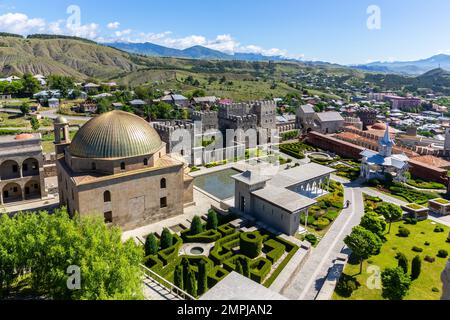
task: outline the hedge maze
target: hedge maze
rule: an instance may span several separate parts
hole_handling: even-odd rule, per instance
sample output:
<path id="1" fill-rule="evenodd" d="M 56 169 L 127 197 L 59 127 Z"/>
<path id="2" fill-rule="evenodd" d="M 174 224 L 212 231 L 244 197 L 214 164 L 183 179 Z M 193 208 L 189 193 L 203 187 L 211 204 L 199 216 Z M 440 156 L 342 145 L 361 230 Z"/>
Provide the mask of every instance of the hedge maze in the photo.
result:
<path id="1" fill-rule="evenodd" d="M 146 257 L 144 263 L 151 270 L 173 283 L 175 271 L 185 257 L 197 280 L 200 278 L 199 271 L 199 264 L 204 262 L 206 269 L 208 290 L 226 277 L 230 272 L 235 271 L 249 277 L 252 280 L 269 287 L 299 248 L 295 245 L 281 238 L 264 231 L 249 232 L 245 233 L 236 229 L 229 224 L 220 225 L 216 230 L 207 230 L 196 235 L 191 235 L 190 230 L 183 231 L 180 236 L 174 234 L 172 246 L 163 250 L 159 250 L 157 254 Z M 187 243 L 214 243 L 214 246 L 208 256 L 179 256 L 180 248 Z"/>

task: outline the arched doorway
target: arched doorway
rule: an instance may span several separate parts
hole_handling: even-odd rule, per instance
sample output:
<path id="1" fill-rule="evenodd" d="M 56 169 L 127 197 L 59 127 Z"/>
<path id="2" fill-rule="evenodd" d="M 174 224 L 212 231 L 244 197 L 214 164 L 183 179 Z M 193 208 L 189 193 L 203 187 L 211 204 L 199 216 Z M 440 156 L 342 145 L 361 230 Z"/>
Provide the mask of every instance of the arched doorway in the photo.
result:
<path id="1" fill-rule="evenodd" d="M 39 182 L 35 181 L 30 181 L 25 184 L 24 192 L 25 200 L 27 200 L 39 198 L 41 197 L 40 190 L 41 192 Z"/>
<path id="2" fill-rule="evenodd" d="M 22 201 L 22 190 L 20 186 L 16 183 L 8 183 L 2 190 L 4 204 L 9 203 Z"/>
<path id="3" fill-rule="evenodd" d="M 39 163 L 36 159 L 32 158 L 29 158 L 23 162 L 22 167 L 23 176 L 25 177 L 30 176 L 38 176 L 39 174 Z"/>
<path id="4" fill-rule="evenodd" d="M 17 162 L 12 160 L 7 160 L 0 165 L 0 175 L 2 180 L 6 180 L 20 178 L 20 170 L 19 166 Z"/>

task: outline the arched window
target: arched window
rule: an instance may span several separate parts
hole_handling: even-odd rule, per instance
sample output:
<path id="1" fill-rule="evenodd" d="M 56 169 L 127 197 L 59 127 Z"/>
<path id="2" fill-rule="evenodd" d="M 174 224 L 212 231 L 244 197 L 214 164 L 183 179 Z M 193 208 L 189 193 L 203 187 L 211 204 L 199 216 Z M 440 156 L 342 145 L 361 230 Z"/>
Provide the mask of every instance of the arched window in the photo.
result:
<path id="1" fill-rule="evenodd" d="M 144 166 L 148 166 L 148 160 L 146 157 L 144 160 Z"/>
<path id="2" fill-rule="evenodd" d="M 110 191 L 105 191 L 104 194 L 104 202 L 106 203 L 111 202 L 111 195 Z"/>
<path id="3" fill-rule="evenodd" d="M 164 177 L 162 180 L 161 178 L 160 185 L 161 189 L 166 189 L 167 185 L 166 179 Z"/>
<path id="4" fill-rule="evenodd" d="M 125 170 L 126 168 L 125 162 L 123 162 L 119 165 L 121 166 L 121 170 Z"/>

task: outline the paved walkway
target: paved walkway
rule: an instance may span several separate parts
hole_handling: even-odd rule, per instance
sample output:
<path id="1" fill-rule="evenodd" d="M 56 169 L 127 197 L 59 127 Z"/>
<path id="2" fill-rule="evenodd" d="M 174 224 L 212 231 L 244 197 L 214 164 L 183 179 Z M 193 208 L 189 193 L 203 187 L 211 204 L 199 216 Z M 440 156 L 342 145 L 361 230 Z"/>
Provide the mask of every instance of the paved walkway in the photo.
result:
<path id="1" fill-rule="evenodd" d="M 328 274 L 329 269 L 334 266 L 334 262 L 345 247 L 343 240 L 350 233 L 352 228 L 360 223 L 361 218 L 364 213 L 364 204 L 361 189 L 348 184 L 345 190 L 345 201 L 350 200 L 352 204 L 350 208 L 344 209 L 316 248 L 312 252 L 310 256 L 298 274 L 292 281 L 291 285 L 284 291 L 284 295 L 290 299 L 295 300 L 314 300 L 321 288 Z"/>

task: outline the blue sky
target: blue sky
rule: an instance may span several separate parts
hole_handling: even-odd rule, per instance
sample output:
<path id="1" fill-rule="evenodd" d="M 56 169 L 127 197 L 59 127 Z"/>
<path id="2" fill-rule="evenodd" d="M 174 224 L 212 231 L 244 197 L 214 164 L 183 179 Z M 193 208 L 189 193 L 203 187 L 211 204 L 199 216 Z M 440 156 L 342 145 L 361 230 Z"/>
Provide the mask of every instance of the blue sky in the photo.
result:
<path id="1" fill-rule="evenodd" d="M 365 63 L 370 61 L 411 60 L 428 57 L 438 53 L 450 53 L 450 18 L 450 1 L 442 0 L 278 0 L 131 0 L 124 1 L 48 0 L 33 1 L 25 0 L 0 0 L 0 30 L 25 34 L 40 32 L 73 34 L 101 41 L 147 41 L 177 48 L 183 48 L 198 44 L 228 52 L 259 52 L 265 54 L 279 54 L 291 57 L 302 57 L 306 60 L 320 60 L 345 64 Z M 367 28 L 367 9 L 371 4 L 380 7 L 381 28 L 373 30 Z M 72 4 L 80 7 L 81 25 L 67 28 L 67 9 Z"/>

